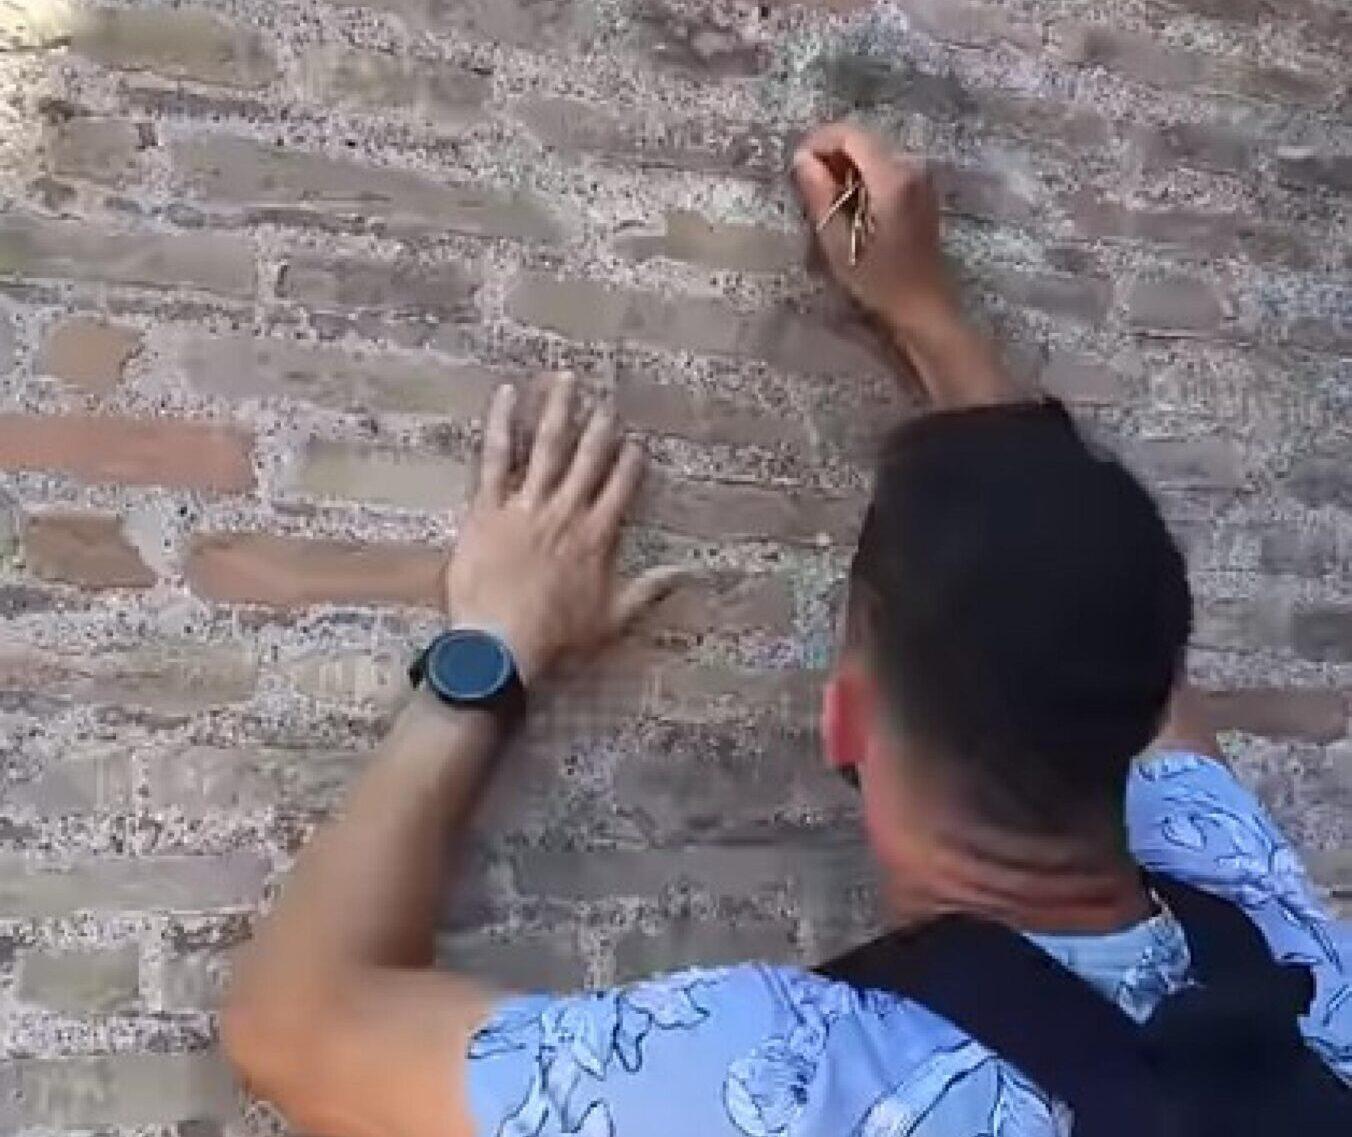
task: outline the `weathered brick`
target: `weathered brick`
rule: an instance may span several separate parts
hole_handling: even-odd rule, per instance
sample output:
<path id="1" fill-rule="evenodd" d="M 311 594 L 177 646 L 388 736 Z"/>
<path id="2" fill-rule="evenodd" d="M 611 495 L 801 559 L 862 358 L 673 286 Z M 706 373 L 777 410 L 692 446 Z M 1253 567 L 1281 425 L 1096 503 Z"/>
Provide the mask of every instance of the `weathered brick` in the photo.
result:
<path id="1" fill-rule="evenodd" d="M 605 736 L 641 717 L 676 723 L 770 722 L 805 729 L 817 723 L 824 674 L 804 669 L 755 670 L 708 664 L 683 664 L 651 649 L 628 644 L 610 651 L 581 670 L 561 673 L 541 693 L 536 717 L 544 730 L 558 729 L 561 734 Z"/>
<path id="2" fill-rule="evenodd" d="M 1346 733 L 1349 723 L 1349 703 L 1345 692 L 1329 689 L 1293 689 L 1250 688 L 1207 692 L 1205 699 L 1207 712 L 1218 730 L 1233 730 L 1273 738 L 1291 738 L 1324 743 L 1336 741 Z"/>
<path id="3" fill-rule="evenodd" d="M 654 628 L 699 634 L 730 633 L 752 630 L 787 636 L 794 631 L 794 597 L 788 581 L 779 576 L 723 572 L 704 575 L 678 589 L 655 609 L 648 619 Z"/>
<path id="4" fill-rule="evenodd" d="M 394 14 L 414 30 L 457 30 L 475 38 L 536 50 L 561 47 L 586 38 L 596 24 L 590 5 L 574 0 L 334 0 L 344 6 L 357 5 Z"/>
<path id="5" fill-rule="evenodd" d="M 1266 572 L 1296 574 L 1311 577 L 1320 577 L 1340 573 L 1352 560 L 1352 542 L 1341 540 L 1338 531 L 1330 527 L 1318 526 L 1301 527 L 1273 525 L 1262 532 L 1260 543 L 1260 563 Z"/>
<path id="6" fill-rule="evenodd" d="M 217 492 L 245 492 L 253 488 L 254 476 L 249 438 L 232 428 L 205 423 L 165 419 L 132 419 L 108 416 L 0 414 L 0 468 L 58 471 L 83 481 L 139 485 L 157 485 Z"/>
<path id="7" fill-rule="evenodd" d="M 579 951 L 576 932 L 555 932 L 526 935 L 517 932 L 508 937 L 481 932 L 468 932 L 438 937 L 437 957 L 439 965 L 466 972 L 510 991 L 570 991 L 585 985 L 588 971 Z"/>
<path id="8" fill-rule="evenodd" d="M 127 808 L 131 803 L 132 792 L 130 759 L 125 752 L 89 755 L 65 754 L 60 760 L 49 760 L 35 777 L 21 781 L 10 781 L 5 787 L 5 805 L 21 811 L 31 810 L 46 818 L 72 814 L 114 811 Z"/>
<path id="9" fill-rule="evenodd" d="M 411 112 L 443 129 L 459 130 L 480 121 L 492 86 L 487 78 L 458 65 L 437 61 L 415 59 L 403 54 L 361 51 L 335 46 L 311 49 L 301 59 L 301 84 L 308 97 L 327 106 L 352 107 L 364 110 L 401 110 Z"/>
<path id="10" fill-rule="evenodd" d="M 1011 44 L 1034 52 L 1042 47 L 1043 37 L 1041 25 L 1005 14 L 997 5 L 970 2 L 966 0 L 900 0 L 900 6 L 910 19 L 913 25 L 934 38 L 971 47 L 987 47 L 1003 44 Z"/>
<path id="11" fill-rule="evenodd" d="M 1029 307 L 1045 312 L 1054 317 L 1092 324 L 1100 322 L 1106 314 L 1112 298 L 1112 284 L 1105 279 L 1083 276 L 1076 277 L 1009 270 L 1002 270 L 992 274 L 991 283 L 1004 302 L 1015 308 Z"/>
<path id="12" fill-rule="evenodd" d="M 1296 611 L 1292 618 L 1292 642 L 1297 654 L 1306 659 L 1318 662 L 1339 663 L 1352 663 L 1352 608 L 1326 605 L 1306 608 Z"/>
<path id="13" fill-rule="evenodd" d="M 1222 212 L 1191 210 L 1140 210 L 1097 197 L 1091 191 L 1071 195 L 1068 205 L 1076 229 L 1087 237 L 1138 238 L 1183 246 L 1193 251 L 1222 255 L 1246 254 L 1260 260 L 1271 260 L 1297 267 L 1308 267 L 1313 261 L 1313 254 L 1306 240 L 1296 231 L 1230 211 Z"/>
<path id="14" fill-rule="evenodd" d="M 636 46 L 660 64 L 678 69 L 699 77 L 725 78 L 754 76 L 762 72 L 769 63 L 770 55 L 765 45 L 748 35 L 748 25 L 732 15 L 724 15 L 712 9 L 681 11 L 671 4 L 651 1 L 633 13 Z"/>
<path id="15" fill-rule="evenodd" d="M 231 977 L 231 954 L 225 951 L 205 949 L 176 954 L 165 960 L 160 969 L 159 989 L 155 1002 L 155 1010 L 171 1012 L 187 1012 L 218 1009 Z"/>
<path id="16" fill-rule="evenodd" d="M 77 53 L 111 68 L 136 71 L 152 71 L 166 77 L 245 88 L 257 88 L 268 84 L 278 75 L 277 63 L 258 32 L 231 24 L 202 10 L 157 6 L 146 9 L 102 9 L 78 20 L 71 36 L 71 47 Z"/>
<path id="17" fill-rule="evenodd" d="M 651 378 L 646 370 L 627 369 L 618 376 L 615 399 L 617 415 L 626 426 L 642 431 L 677 436 L 705 443 L 774 448 L 779 445 L 806 449 L 810 437 L 802 422 L 725 397 L 693 390 L 680 384 L 659 382 Z"/>
<path id="18" fill-rule="evenodd" d="M 290 807 L 321 811 L 334 807 L 365 763 L 361 752 L 246 747 L 239 749 L 193 745 L 165 751 L 145 759 L 148 805 L 177 810 L 195 818 L 219 811 L 243 811 Z"/>
<path id="19" fill-rule="evenodd" d="M 50 1059 L 26 1058 L 15 1061 L 22 1125 L 57 1129 L 98 1128 L 110 1126 L 154 1126 L 176 1122 L 232 1119 L 239 1113 L 233 1079 L 223 1058 L 212 1052 L 176 1054 L 128 1054 Z"/>
<path id="20" fill-rule="evenodd" d="M 37 363 L 39 373 L 53 376 L 93 393 L 105 393 L 121 381 L 127 362 L 141 349 L 141 335 L 134 329 L 106 322 L 97 318 L 77 317 L 58 322 L 47 331 Z"/>
<path id="21" fill-rule="evenodd" d="M 1110 68 L 1146 83 L 1166 87 L 1187 87 L 1198 83 L 1204 75 L 1204 61 L 1198 54 L 1168 48 L 1146 35 L 1099 25 L 1069 24 L 1058 29 L 1060 54 L 1072 63 Z"/>
<path id="22" fill-rule="evenodd" d="M 856 539 L 865 503 L 860 499 L 828 496 L 812 491 L 789 487 L 775 488 L 748 483 L 727 483 L 679 479 L 654 470 L 646 479 L 633 519 L 693 537 L 778 541 L 815 544 L 842 544 Z"/>
<path id="23" fill-rule="evenodd" d="M 1167 89 L 1186 90 L 1195 88 L 1222 91 L 1265 100 L 1304 103 L 1322 101 L 1334 85 L 1319 76 L 1282 67 L 1261 66 L 1247 59 L 1228 58 L 1168 47 L 1150 35 L 1100 25 L 1068 22 L 1055 29 L 1062 57 L 1075 64 L 1108 68 L 1139 82 Z"/>
<path id="24" fill-rule="evenodd" d="M 1284 483 L 1287 491 L 1298 500 L 1311 507 L 1335 506 L 1341 509 L 1352 511 L 1352 446 L 1344 453 L 1325 453 L 1303 458 L 1295 464 Z"/>
<path id="25" fill-rule="evenodd" d="M 559 229 L 546 207 L 531 194 L 448 185 L 414 171 L 368 165 L 311 152 L 282 149 L 245 138 L 226 135 L 201 135 L 176 141 L 172 149 L 177 175 L 197 198 L 249 208 L 275 207 L 279 211 L 320 210 L 434 228 L 439 232 L 457 232 L 475 236 L 514 237 L 530 240 L 553 240 Z"/>
<path id="26" fill-rule="evenodd" d="M 1211 283 L 1195 278 L 1174 277 L 1163 279 L 1138 279 L 1130 286 L 1126 300 L 1128 320 L 1133 329 L 1155 336 L 1181 336 L 1202 335 L 1219 330 L 1226 316 L 1224 302 Z"/>
<path id="27" fill-rule="evenodd" d="M 164 910 L 206 910 L 254 904 L 260 897 L 269 866 L 262 857 L 242 852 L 219 856 L 128 858 L 107 857 L 78 861 L 71 865 L 50 865 L 8 854 L 3 859 L 4 871 L 0 876 L 0 916 L 11 918 L 43 918 L 69 915 L 76 912 L 110 912 Z"/>
<path id="28" fill-rule="evenodd" d="M 1133 440 L 1124 447 L 1126 462 L 1141 472 L 1148 485 L 1159 487 L 1204 490 L 1234 490 L 1244 486 L 1243 456 L 1238 447 L 1229 440 L 1212 435 L 1195 438 L 1146 438 Z"/>
<path id="29" fill-rule="evenodd" d="M 844 544 L 856 539 L 865 503 L 860 498 L 832 496 L 794 487 L 765 487 L 748 483 L 726 483 L 677 479 L 655 472 L 646 479 L 634 519 L 694 537 L 782 541 L 791 543 Z"/>
<path id="30" fill-rule="evenodd" d="M 953 213 L 980 219 L 1027 223 L 1037 216 L 1037 206 L 1003 175 L 993 170 L 959 166 L 946 162 L 934 162 L 931 166 L 935 187 L 944 208 Z"/>
<path id="31" fill-rule="evenodd" d="M 134 944 L 120 947 L 98 950 L 53 951 L 49 949 L 35 949 L 22 953 L 19 971 L 18 994 L 21 1001 L 72 1014 L 118 1014 L 132 1010 L 139 1000 L 139 952 Z"/>
<path id="32" fill-rule="evenodd" d="M 997 130 L 1002 137 L 1022 137 L 1041 149 L 1054 143 L 1076 154 L 1108 146 L 1116 137 L 1115 126 L 1095 110 L 1061 100 L 983 90 L 974 93 L 980 108 L 980 123 L 988 129 Z"/>
<path id="33" fill-rule="evenodd" d="M 1177 164 L 1224 173 L 1244 173 L 1252 168 L 1257 147 L 1252 137 L 1235 128 L 1216 122 L 1177 123 L 1162 127 L 1142 127 L 1132 133 L 1132 141 L 1146 168 L 1152 170 L 1167 169 Z"/>
<path id="34" fill-rule="evenodd" d="M 421 454 L 408 450 L 316 440 L 309 445 L 291 484 L 299 492 L 321 497 L 382 503 L 408 509 L 439 512 L 457 511 L 464 506 L 471 484 L 471 470 L 466 463 L 448 458 Z"/>
<path id="35" fill-rule="evenodd" d="M 0 274 L 161 288 L 188 287 L 229 296 L 253 297 L 255 284 L 255 261 L 251 243 L 234 234 L 206 233 L 111 232 L 87 223 L 10 215 L 0 220 Z"/>
<path id="36" fill-rule="evenodd" d="M 796 927 L 789 921 L 732 924 L 687 918 L 673 921 L 654 933 L 635 930 L 623 935 L 615 946 L 616 979 L 621 982 L 690 966 L 718 966 L 750 961 L 789 963 L 796 960 Z"/>
<path id="37" fill-rule="evenodd" d="M 766 127 L 700 116 L 664 122 L 636 121 L 611 112 L 607 108 L 571 98 L 533 96 L 514 100 L 509 112 L 534 137 L 547 147 L 619 160 L 644 168 L 665 168 L 722 173 L 742 178 L 766 180 L 780 177 L 787 163 L 785 136 Z"/>
<path id="38" fill-rule="evenodd" d="M 517 885 L 522 894 L 559 900 L 592 901 L 631 897 L 654 897 L 680 884 L 695 884 L 723 896 L 739 896 L 787 884 L 794 869 L 783 849 L 768 840 L 763 844 L 699 845 L 669 848 L 560 850 L 527 849 L 515 857 Z"/>
<path id="39" fill-rule="evenodd" d="M 249 603 L 280 607 L 304 607 L 321 604 L 392 604 L 437 609 L 444 600 L 442 581 L 447 552 L 426 546 L 375 545 L 272 536 L 264 533 L 201 534 L 193 541 L 184 573 L 193 591 L 205 599 L 230 603 Z"/>
<path id="40" fill-rule="evenodd" d="M 319 701 L 351 707 L 364 706 L 383 713 L 392 709 L 408 696 L 407 660 L 399 659 L 386 652 L 355 651 L 347 652 L 322 651 L 309 653 L 287 662 L 281 669 L 286 679 L 301 693 Z"/>
<path id="41" fill-rule="evenodd" d="M 506 378 L 483 367 L 388 352 L 317 347 L 282 340 L 239 336 L 190 336 L 179 343 L 178 362 L 181 371 L 199 391 L 232 399 L 287 397 L 340 409 L 389 411 L 456 418 L 481 418 L 496 387 Z"/>
<path id="42" fill-rule="evenodd" d="M 556 749 L 559 741 L 604 740 L 644 719 L 673 723 L 761 723 L 807 729 L 817 723 L 824 675 L 800 668 L 763 671 L 710 664 L 684 664 L 655 649 L 631 641 L 583 667 L 562 672 L 539 690 L 533 717 L 534 729 Z M 349 664 L 350 675 L 370 689 L 369 657 Z M 395 677 L 390 683 L 404 683 L 402 677 Z"/>
<path id="43" fill-rule="evenodd" d="M 668 210 L 664 216 L 664 231 L 661 235 L 639 234 L 626 236 L 617 243 L 622 253 L 639 261 L 661 257 L 715 269 L 756 273 L 774 273 L 786 271 L 804 263 L 807 249 L 802 234 L 754 225 L 719 223 L 689 210 Z"/>
<path id="44" fill-rule="evenodd" d="M 138 156 L 144 145 L 141 131 L 135 123 L 117 119 L 75 118 L 59 124 L 50 134 L 47 149 L 47 168 L 50 173 L 63 177 L 81 178 L 113 185 L 124 184 L 138 169 Z"/>
<path id="45" fill-rule="evenodd" d="M 619 290 L 588 281 L 562 281 L 531 274 L 520 278 L 507 300 L 511 318 L 580 340 L 630 341 L 674 350 L 757 359 L 788 369 L 810 373 L 880 375 L 890 373 L 875 352 L 858 339 L 848 337 L 823 323 L 784 310 L 740 313 L 717 302 L 700 299 L 670 300 L 653 293 Z"/>
<path id="46" fill-rule="evenodd" d="M 1089 405 L 1107 405 L 1121 403 L 1124 397 L 1124 379 L 1105 363 L 1082 353 L 1062 351 L 1052 355 L 1041 368 L 1038 377 L 1040 385 L 1051 393 L 1070 403 Z"/>
<path id="47" fill-rule="evenodd" d="M 8 312 L 0 307 L 0 377 L 6 377 L 14 363 L 16 340 L 14 321 Z M 3 261 L 0 261 L 0 271 L 3 271 Z"/>
<path id="48" fill-rule="evenodd" d="M 904 106 L 911 112 L 939 122 L 957 122 L 968 118 L 978 109 L 975 98 L 958 76 L 950 72 L 936 72 L 923 69 L 902 55 L 869 50 L 858 52 L 847 48 L 824 56 L 819 64 L 820 82 L 831 103 L 831 113 L 855 113 Z"/>
<path id="49" fill-rule="evenodd" d="M 37 577 L 77 584 L 90 588 L 144 588 L 155 584 L 156 577 L 124 534 L 121 521 L 116 516 L 79 513 L 51 512 L 30 515 L 25 523 L 23 542 L 25 565 Z"/>
<path id="50" fill-rule="evenodd" d="M 1323 188 L 1345 193 L 1352 192 L 1352 155 L 1341 155 L 1302 153 L 1282 156 L 1278 162 L 1278 173 L 1281 181 L 1288 184 L 1308 188 Z"/>
<path id="51" fill-rule="evenodd" d="M 701 836 L 763 823 L 787 811 L 804 811 L 853 805 L 852 792 L 826 769 L 816 731 L 806 726 L 759 721 L 751 725 L 695 723 L 683 726 L 665 722 L 638 725 L 620 736 L 620 757 L 612 779 L 616 806 L 640 825 L 647 836 L 660 841 Z"/>
<path id="52" fill-rule="evenodd" d="M 369 309 L 442 322 L 472 320 L 476 314 L 475 299 L 479 286 L 476 272 L 458 263 L 429 264 L 407 258 L 390 262 L 348 257 L 337 260 L 303 253 L 287 259 L 279 285 L 279 296 L 317 309 L 347 313 Z"/>
<path id="53" fill-rule="evenodd" d="M 8 641 L 0 641 L 0 690 L 37 691 L 49 696 L 100 705 L 136 707 L 164 715 L 183 715 L 209 708 L 244 702 L 252 695 L 257 675 L 257 659 L 251 651 L 239 645 L 204 645 L 184 641 L 162 640 L 131 651 L 63 654 L 39 651 Z"/>

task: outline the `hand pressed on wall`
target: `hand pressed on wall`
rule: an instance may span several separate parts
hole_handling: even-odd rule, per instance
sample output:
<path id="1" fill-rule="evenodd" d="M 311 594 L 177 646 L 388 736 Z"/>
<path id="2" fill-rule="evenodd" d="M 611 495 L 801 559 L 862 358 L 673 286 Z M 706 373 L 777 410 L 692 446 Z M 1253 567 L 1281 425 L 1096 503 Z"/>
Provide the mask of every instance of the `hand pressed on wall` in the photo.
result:
<path id="1" fill-rule="evenodd" d="M 511 446 L 515 391 L 508 385 L 497 390 L 487 421 L 479 485 L 446 573 L 446 605 L 455 625 L 493 630 L 509 644 L 524 682 L 531 683 L 565 653 L 594 651 L 624 631 L 640 615 L 671 592 L 687 573 L 678 567 L 655 568 L 628 582 L 616 573 L 616 554 L 621 525 L 641 482 L 644 454 L 633 440 L 621 442 L 613 414 L 604 408 L 592 411 L 579 438 L 570 430 L 574 383 L 569 375 L 551 378 L 523 479 L 514 489 Z"/>

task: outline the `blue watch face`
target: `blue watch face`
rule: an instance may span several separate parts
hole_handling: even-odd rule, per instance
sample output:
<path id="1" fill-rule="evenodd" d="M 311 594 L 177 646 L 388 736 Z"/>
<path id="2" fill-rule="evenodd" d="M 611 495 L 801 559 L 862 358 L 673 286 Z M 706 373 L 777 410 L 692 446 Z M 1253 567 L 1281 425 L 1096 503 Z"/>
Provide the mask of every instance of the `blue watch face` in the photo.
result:
<path id="1" fill-rule="evenodd" d="M 509 653 L 495 637 L 487 633 L 473 630 L 458 630 L 446 634 L 437 641 L 427 661 L 428 676 L 434 688 L 453 701 L 473 703 L 492 699 L 510 679 L 513 665 Z"/>

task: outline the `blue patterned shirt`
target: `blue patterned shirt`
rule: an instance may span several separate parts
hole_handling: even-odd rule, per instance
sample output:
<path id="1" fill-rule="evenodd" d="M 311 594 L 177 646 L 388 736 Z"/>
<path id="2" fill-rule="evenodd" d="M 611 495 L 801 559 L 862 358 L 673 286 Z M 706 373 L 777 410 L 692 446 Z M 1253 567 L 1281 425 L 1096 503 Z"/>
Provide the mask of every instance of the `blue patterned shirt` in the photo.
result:
<path id="1" fill-rule="evenodd" d="M 485 1137 L 691 1137 L 1061 1137 L 1071 1132 L 1070 1112 L 990 1051 L 923 1007 L 888 993 L 853 989 L 798 968 L 756 964 L 695 970 L 567 997 L 531 996 L 504 1001 L 470 1044 L 469 1094 L 479 1133 Z M 1128 821 L 1133 850 L 1142 864 L 1237 902 L 1261 928 L 1278 956 L 1311 964 L 1317 977 L 1317 998 L 1303 1026 L 1308 1042 L 1340 1076 L 1352 1083 L 1352 928 L 1331 922 L 1320 909 L 1294 851 L 1259 804 L 1222 765 L 1190 753 L 1158 753 L 1138 763 L 1128 789 Z M 1190 960 L 1180 927 L 1166 913 L 1122 932 L 1099 936 L 1037 936 L 1034 940 L 1140 1021 L 1147 1017 L 1160 999 L 1188 982 Z"/>

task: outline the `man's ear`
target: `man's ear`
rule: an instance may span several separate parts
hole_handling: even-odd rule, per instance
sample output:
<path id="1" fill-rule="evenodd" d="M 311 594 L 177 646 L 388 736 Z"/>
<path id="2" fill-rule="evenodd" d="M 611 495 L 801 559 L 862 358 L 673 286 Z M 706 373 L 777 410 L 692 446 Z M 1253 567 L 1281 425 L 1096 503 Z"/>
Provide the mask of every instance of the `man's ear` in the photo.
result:
<path id="1" fill-rule="evenodd" d="M 842 661 L 830 677 L 824 690 L 821 723 L 825 756 L 829 765 L 836 769 L 860 766 L 868 757 L 876 694 L 872 678 L 858 662 Z"/>

